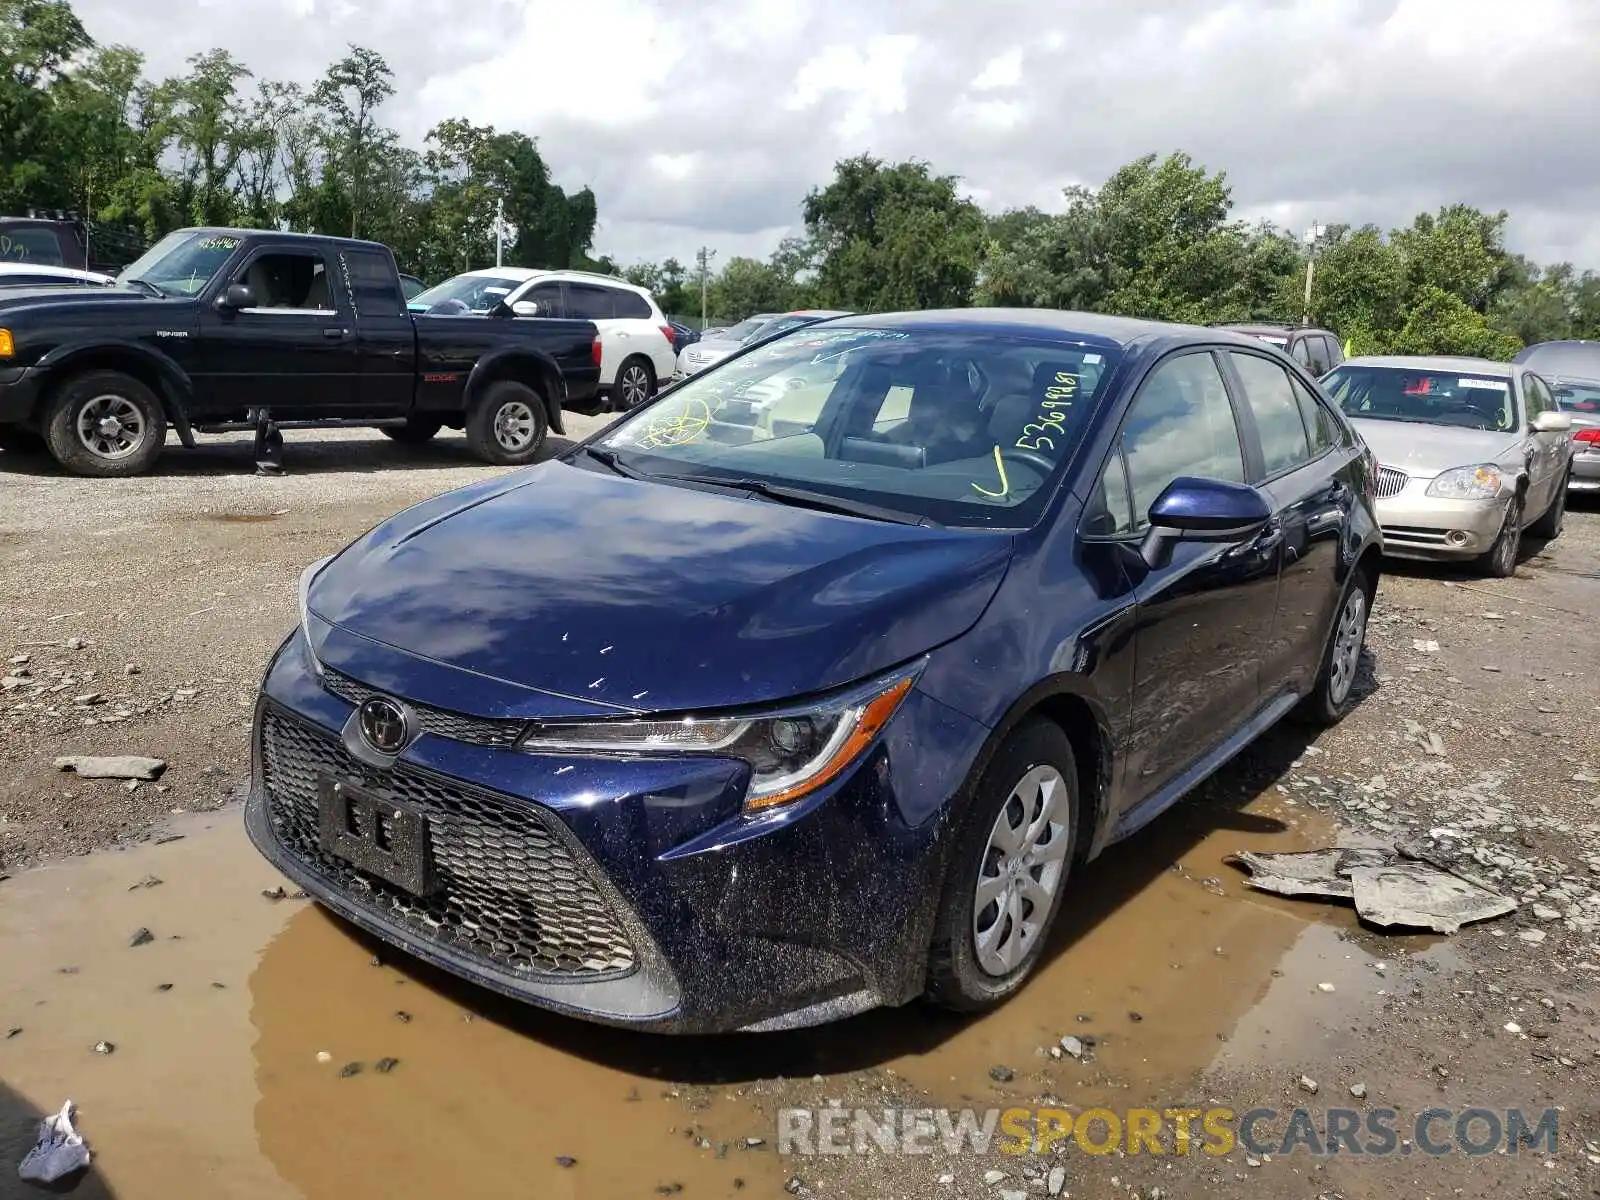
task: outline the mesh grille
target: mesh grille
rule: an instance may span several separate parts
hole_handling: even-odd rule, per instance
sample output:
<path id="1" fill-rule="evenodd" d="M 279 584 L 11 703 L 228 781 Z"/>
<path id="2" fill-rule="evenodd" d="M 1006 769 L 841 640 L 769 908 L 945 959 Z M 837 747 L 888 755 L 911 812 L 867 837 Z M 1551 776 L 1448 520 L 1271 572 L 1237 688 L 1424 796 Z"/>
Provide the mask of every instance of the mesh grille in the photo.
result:
<path id="1" fill-rule="evenodd" d="M 1377 473 L 1376 489 L 1375 494 L 1377 498 L 1386 498 L 1398 495 L 1407 485 L 1409 478 L 1406 473 L 1392 468 L 1380 467 Z"/>
<path id="2" fill-rule="evenodd" d="M 269 707 L 263 712 L 261 757 L 271 825 L 280 842 L 348 901 L 405 926 L 424 938 L 508 972 L 529 976 L 595 979 L 627 973 L 635 966 L 635 952 L 617 916 L 595 882 L 587 857 L 554 830 L 554 819 L 534 805 L 401 764 L 380 775 L 356 761 L 335 738 Z M 323 851 L 319 843 L 318 773 L 370 786 L 425 815 L 438 892 L 421 899 L 363 873 Z"/>
<path id="3" fill-rule="evenodd" d="M 526 727 L 526 722 L 488 719 L 470 716 L 408 701 L 407 706 L 416 713 L 424 731 L 445 738 L 478 745 L 503 748 L 514 746 Z M 324 667 L 324 685 L 327 690 L 357 706 L 380 692 L 330 668 Z"/>

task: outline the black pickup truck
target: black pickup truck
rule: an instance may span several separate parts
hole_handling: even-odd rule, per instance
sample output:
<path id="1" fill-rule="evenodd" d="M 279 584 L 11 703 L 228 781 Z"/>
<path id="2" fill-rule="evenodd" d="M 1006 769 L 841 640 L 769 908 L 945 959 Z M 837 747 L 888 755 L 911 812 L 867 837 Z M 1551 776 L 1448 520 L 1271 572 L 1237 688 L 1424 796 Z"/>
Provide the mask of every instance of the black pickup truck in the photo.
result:
<path id="1" fill-rule="evenodd" d="M 515 465 L 533 461 L 550 428 L 563 433 L 562 404 L 587 401 L 596 391 L 599 373 L 599 331 L 587 320 L 517 321 L 507 309 L 499 320 L 408 313 L 394 257 L 386 247 L 372 242 L 255 230 L 186 228 L 165 238 L 120 274 L 118 286 L 91 290 L 17 290 L 0 299 L 0 450 L 42 441 L 65 469 L 85 476 L 127 476 L 149 470 L 172 428 L 187 448 L 196 433 L 260 427 L 266 420 L 283 429 L 366 424 L 401 442 L 425 442 L 446 425 L 465 429 L 474 452 L 490 463 Z"/>

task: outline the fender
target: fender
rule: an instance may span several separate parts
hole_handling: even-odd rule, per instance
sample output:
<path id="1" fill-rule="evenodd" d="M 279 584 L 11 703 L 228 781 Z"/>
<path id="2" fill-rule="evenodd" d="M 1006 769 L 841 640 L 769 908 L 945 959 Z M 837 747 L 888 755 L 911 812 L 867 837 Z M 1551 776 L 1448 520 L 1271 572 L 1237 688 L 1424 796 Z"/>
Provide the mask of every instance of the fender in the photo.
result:
<path id="1" fill-rule="evenodd" d="M 140 341 L 116 338 L 65 343 L 50 350 L 37 361 L 35 368 L 53 378 L 82 366 L 87 369 L 98 364 L 116 370 L 116 364 L 132 362 L 137 368 L 131 373 L 145 376 L 156 383 L 155 390 L 169 419 L 186 449 L 195 445 L 187 411 L 193 394 L 192 382 L 186 372 L 168 355 Z"/>
<path id="2" fill-rule="evenodd" d="M 492 382 L 502 379 L 536 381 L 543 399 L 550 429 L 557 434 L 566 434 L 561 411 L 567 395 L 565 380 L 554 359 L 541 350 L 520 346 L 491 351 L 481 357 L 473 367 L 467 382 L 464 395 L 468 407 L 475 400 L 480 390 Z"/>

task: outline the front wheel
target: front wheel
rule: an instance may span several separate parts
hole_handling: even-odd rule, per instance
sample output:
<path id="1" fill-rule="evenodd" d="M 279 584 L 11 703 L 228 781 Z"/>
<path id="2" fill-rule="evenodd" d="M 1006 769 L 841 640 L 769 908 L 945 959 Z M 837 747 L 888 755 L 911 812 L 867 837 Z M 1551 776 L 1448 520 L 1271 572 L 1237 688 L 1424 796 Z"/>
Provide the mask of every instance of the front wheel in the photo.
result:
<path id="1" fill-rule="evenodd" d="M 1077 769 L 1070 740 L 1056 723 L 1032 718 L 1008 736 L 986 769 L 962 821 L 949 868 L 930 953 L 927 999 L 945 1008 L 969 1013 L 996 1006 L 1020 989 L 1037 964 L 1061 903 L 1075 855 L 1078 806 Z"/>
<path id="2" fill-rule="evenodd" d="M 531 388 L 515 381 L 503 380 L 489 385 L 472 407 L 466 422 L 467 439 L 474 453 L 483 460 L 499 465 L 525 465 L 535 460 L 548 434 L 548 418 L 542 396 Z"/>
<path id="3" fill-rule="evenodd" d="M 1481 567 L 1490 576 L 1496 578 L 1513 577 L 1520 554 L 1522 531 L 1523 497 L 1515 496 L 1508 505 L 1501 531 L 1493 546 L 1480 560 Z"/>
<path id="4" fill-rule="evenodd" d="M 94 477 L 126 477 L 148 472 L 161 451 L 166 435 L 166 418 L 158 397 L 139 380 L 116 370 L 91 371 L 67 380 L 54 396 L 44 422 L 44 436 L 50 452 L 63 467 L 75 474 Z"/>

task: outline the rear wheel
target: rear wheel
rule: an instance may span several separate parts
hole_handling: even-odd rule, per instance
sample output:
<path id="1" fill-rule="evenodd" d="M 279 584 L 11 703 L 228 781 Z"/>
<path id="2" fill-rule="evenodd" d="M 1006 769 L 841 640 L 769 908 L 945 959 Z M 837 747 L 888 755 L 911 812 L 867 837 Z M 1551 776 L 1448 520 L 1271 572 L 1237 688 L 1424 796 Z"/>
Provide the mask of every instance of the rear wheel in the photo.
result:
<path id="1" fill-rule="evenodd" d="M 1502 529 L 1493 546 L 1479 561 L 1483 570 L 1492 577 L 1507 578 L 1514 574 L 1520 554 L 1522 533 L 1523 497 L 1519 495 L 1512 499 L 1507 508 Z"/>
<path id="2" fill-rule="evenodd" d="M 437 435 L 443 425 L 442 419 L 410 417 L 404 426 L 392 426 L 381 427 L 381 432 L 386 436 L 400 443 L 414 445 L 424 444 Z"/>
<path id="3" fill-rule="evenodd" d="M 1567 476 L 1564 474 L 1558 485 L 1557 492 L 1550 505 L 1539 519 L 1529 527 L 1528 533 L 1537 538 L 1548 541 L 1559 537 L 1563 528 L 1567 497 Z"/>
<path id="4" fill-rule="evenodd" d="M 655 379 L 653 370 L 647 359 L 635 356 L 625 360 L 619 369 L 612 389 L 613 407 L 624 412 L 632 410 L 647 401 L 655 390 Z"/>
<path id="5" fill-rule="evenodd" d="M 475 454 L 486 461 L 500 465 L 523 465 L 534 461 L 548 434 L 548 418 L 542 396 L 531 388 L 515 381 L 503 380 L 490 384 L 469 412 L 466 427 L 468 441 Z"/>
<path id="6" fill-rule="evenodd" d="M 1021 724 L 1004 742 L 985 771 L 962 822 L 947 875 L 930 954 L 927 998 L 943 1007 L 968 1012 L 994 1007 L 1018 990 L 1035 968 L 1059 909 L 1074 858 L 1078 809 L 1077 772 L 1071 743 L 1060 727 L 1041 718 Z"/>
<path id="7" fill-rule="evenodd" d="M 44 423 L 44 435 L 50 452 L 65 469 L 77 475 L 100 477 L 125 477 L 147 472 L 161 451 L 166 435 L 166 418 L 158 397 L 140 381 L 122 372 L 92 371 L 68 380 L 55 394 Z"/>
<path id="8" fill-rule="evenodd" d="M 1371 572 L 1364 569 L 1353 574 L 1347 586 L 1321 659 L 1318 675 L 1312 691 L 1301 703 L 1300 714 L 1314 724 L 1331 725 L 1338 723 L 1354 705 L 1354 681 L 1359 670 L 1376 582 Z"/>

